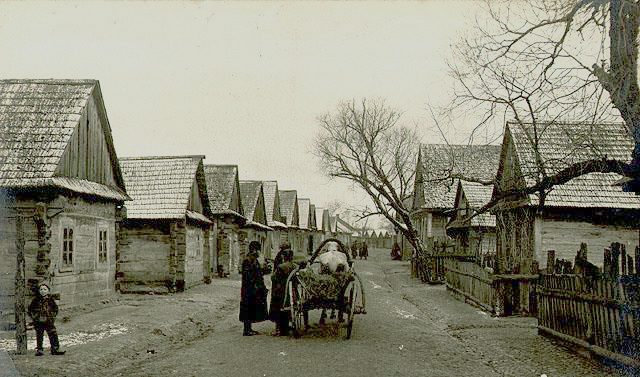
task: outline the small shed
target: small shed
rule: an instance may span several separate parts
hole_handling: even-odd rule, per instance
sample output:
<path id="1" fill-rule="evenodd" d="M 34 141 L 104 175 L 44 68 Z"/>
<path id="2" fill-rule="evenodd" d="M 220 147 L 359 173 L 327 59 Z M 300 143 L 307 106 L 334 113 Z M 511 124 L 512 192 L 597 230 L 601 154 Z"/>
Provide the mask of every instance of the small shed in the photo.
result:
<path id="1" fill-rule="evenodd" d="M 211 271 L 209 264 L 211 251 L 210 234 L 213 223 L 209 218 L 211 217 L 202 161 L 205 156 L 181 156 L 133 157 L 120 159 L 126 186 L 133 200 L 126 205 L 127 215 L 121 226 L 122 246 L 119 253 L 117 279 L 120 292 L 155 292 L 180 291 L 202 283 L 210 277 Z"/>
<path id="2" fill-rule="evenodd" d="M 15 299 L 16 254 L 19 242 L 25 259 L 24 278 L 35 285 L 42 281 L 48 282 L 54 295 L 60 297 L 59 303 L 60 309 L 105 301 L 114 297 L 116 258 L 118 244 L 117 224 L 121 216 L 121 208 L 128 197 L 113 143 L 112 134 L 98 80 L 0 80 L 0 235 L 0 328 L 12 322 Z"/>
<path id="3" fill-rule="evenodd" d="M 495 224 L 495 216 L 488 211 L 482 213 L 478 213 L 482 208 L 490 202 L 493 190 L 493 185 L 484 185 L 480 183 L 459 180 L 451 221 L 447 224 L 447 234 L 455 240 L 456 244 L 456 250 L 462 254 L 480 257 L 487 256 L 495 254 L 496 233 Z"/>
<path id="4" fill-rule="evenodd" d="M 209 199 L 215 225 L 216 250 L 214 262 L 218 269 L 222 269 L 226 273 L 236 273 L 240 271 L 242 256 L 247 246 L 244 234 L 240 230 L 247 220 L 244 216 L 244 212 L 241 198 L 238 169 L 238 165 L 214 165 L 206 164 L 204 168 Z"/>

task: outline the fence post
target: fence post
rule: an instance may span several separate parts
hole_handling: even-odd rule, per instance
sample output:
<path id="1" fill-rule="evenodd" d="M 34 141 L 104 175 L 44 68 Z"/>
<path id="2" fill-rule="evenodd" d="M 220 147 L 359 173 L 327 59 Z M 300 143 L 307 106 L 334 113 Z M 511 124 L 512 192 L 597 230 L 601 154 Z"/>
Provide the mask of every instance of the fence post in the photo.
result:
<path id="1" fill-rule="evenodd" d="M 555 250 L 548 250 L 547 263 L 547 274 L 554 274 L 555 272 Z"/>
<path id="2" fill-rule="evenodd" d="M 604 252 L 603 269 L 603 273 L 606 278 L 609 279 L 611 278 L 612 270 L 612 257 L 610 249 L 605 248 Z"/>
<path id="3" fill-rule="evenodd" d="M 627 265 L 628 269 L 627 274 L 629 275 L 633 275 L 634 273 L 634 261 L 632 256 L 628 255 L 627 258 Z"/>
<path id="4" fill-rule="evenodd" d="M 621 249 L 621 244 L 617 242 L 613 242 L 611 246 L 611 278 L 612 280 L 616 279 L 619 275 L 619 260 Z"/>
<path id="5" fill-rule="evenodd" d="M 623 276 L 627 274 L 627 265 L 626 250 L 626 246 L 623 244 L 621 244 L 621 268 L 622 274 Z"/>
<path id="6" fill-rule="evenodd" d="M 640 273 L 640 246 L 636 246 L 635 253 L 635 273 L 638 274 Z"/>

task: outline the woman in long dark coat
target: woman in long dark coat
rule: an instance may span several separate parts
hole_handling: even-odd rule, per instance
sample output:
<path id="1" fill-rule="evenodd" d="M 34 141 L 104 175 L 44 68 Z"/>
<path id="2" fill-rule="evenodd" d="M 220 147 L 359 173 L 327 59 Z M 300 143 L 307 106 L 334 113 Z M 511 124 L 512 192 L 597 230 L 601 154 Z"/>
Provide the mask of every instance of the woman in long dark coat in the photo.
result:
<path id="1" fill-rule="evenodd" d="M 289 322 L 290 318 L 289 311 L 282 311 L 281 309 L 286 293 L 286 284 L 289 274 L 296 268 L 296 264 L 292 261 L 293 253 L 289 244 L 283 244 L 280 251 L 276 257 L 274 264 L 274 270 L 272 276 L 272 291 L 269 314 L 270 312 L 270 318 L 276 325 L 276 335 L 287 335 L 289 330 Z"/>
<path id="2" fill-rule="evenodd" d="M 263 275 L 270 272 L 270 266 L 261 267 L 257 259 L 261 247 L 260 243 L 256 241 L 252 241 L 249 246 L 249 251 L 242 264 L 242 275 L 241 298 L 239 320 L 244 323 L 244 336 L 250 336 L 258 333 L 251 329 L 252 323 L 264 321 L 268 319 L 267 304 L 267 289 L 264 282 Z"/>

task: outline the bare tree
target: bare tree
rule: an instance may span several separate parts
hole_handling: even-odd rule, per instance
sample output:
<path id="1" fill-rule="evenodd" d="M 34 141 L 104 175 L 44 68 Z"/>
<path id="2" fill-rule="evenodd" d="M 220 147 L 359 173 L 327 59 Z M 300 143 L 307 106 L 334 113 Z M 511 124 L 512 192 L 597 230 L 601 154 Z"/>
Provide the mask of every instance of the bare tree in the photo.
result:
<path id="1" fill-rule="evenodd" d="M 422 246 L 411 219 L 409 199 L 412 193 L 412 184 L 414 177 L 419 139 L 416 130 L 398 125 L 401 116 L 400 112 L 385 105 L 384 101 L 364 99 L 358 102 L 354 100 L 340 103 L 336 112 L 323 115 L 319 119 L 320 131 L 314 144 L 314 153 L 319 159 L 321 167 L 329 177 L 350 180 L 366 192 L 375 206 L 375 210 L 365 210 L 361 217 L 381 215 L 391 222 L 396 230 L 404 235 L 418 252 L 422 252 Z"/>
<path id="2" fill-rule="evenodd" d="M 452 111 L 471 108 L 482 116 L 473 134 L 497 122 L 504 126 L 505 119 L 512 119 L 527 129 L 527 136 L 534 148 L 536 162 L 539 167 L 535 185 L 527 190 L 539 193 L 544 203 L 544 193 L 553 187 L 585 173 L 596 172 L 614 172 L 633 178 L 626 188 L 638 192 L 640 187 L 636 182 L 640 169 L 640 101 L 637 72 L 637 40 L 640 23 L 640 5 L 638 0 L 535 0 L 514 2 L 493 0 L 487 2 L 491 22 L 478 26 L 475 33 L 462 41 L 455 50 L 455 57 L 450 64 L 452 73 L 457 82 L 455 100 L 447 110 Z M 603 155 L 567 168 L 548 176 L 537 145 L 548 124 L 555 121 L 569 121 L 585 125 L 585 133 L 602 123 L 623 119 L 636 146 L 631 161 L 612 160 Z"/>

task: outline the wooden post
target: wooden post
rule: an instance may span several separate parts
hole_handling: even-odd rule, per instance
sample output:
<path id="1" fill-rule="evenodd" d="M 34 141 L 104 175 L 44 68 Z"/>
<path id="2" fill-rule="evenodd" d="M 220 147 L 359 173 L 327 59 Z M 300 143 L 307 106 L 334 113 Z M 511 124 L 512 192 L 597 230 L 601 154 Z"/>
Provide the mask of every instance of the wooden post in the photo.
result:
<path id="1" fill-rule="evenodd" d="M 611 278 L 612 280 L 616 279 L 619 275 L 619 259 L 621 251 L 621 244 L 616 242 L 611 244 Z"/>
<path id="2" fill-rule="evenodd" d="M 636 274 L 640 274 L 640 246 L 636 246 L 635 253 L 635 272 Z"/>
<path id="3" fill-rule="evenodd" d="M 547 274 L 554 274 L 555 272 L 555 250 L 548 250 L 547 265 Z"/>
<path id="4" fill-rule="evenodd" d="M 627 274 L 627 265 L 626 250 L 626 246 L 623 244 L 621 244 L 621 272 L 623 276 Z"/>
<path id="5" fill-rule="evenodd" d="M 19 212 L 16 217 L 16 263 L 15 286 L 16 299 L 15 304 L 16 339 L 16 350 L 17 354 L 26 354 L 27 350 L 26 308 L 25 303 L 26 290 L 25 283 L 25 256 L 24 254 L 25 240 L 23 229 L 23 220 Z"/>
<path id="6" fill-rule="evenodd" d="M 628 255 L 627 258 L 627 263 L 628 269 L 627 274 L 629 275 L 633 275 L 634 273 L 634 261 L 632 256 Z"/>
<path id="7" fill-rule="evenodd" d="M 605 249 L 604 252 L 603 270 L 603 274 L 605 278 L 610 279 L 611 277 L 612 269 L 611 264 L 612 266 L 612 257 L 610 249 Z"/>

